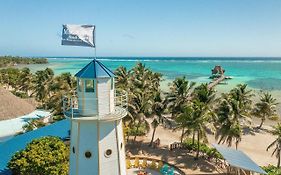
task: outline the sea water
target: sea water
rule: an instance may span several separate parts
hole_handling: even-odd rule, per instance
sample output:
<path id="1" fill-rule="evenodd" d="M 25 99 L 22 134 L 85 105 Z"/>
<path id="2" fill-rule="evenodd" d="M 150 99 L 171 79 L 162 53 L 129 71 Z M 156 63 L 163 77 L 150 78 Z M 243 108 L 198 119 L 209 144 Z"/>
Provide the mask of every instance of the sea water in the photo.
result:
<path id="1" fill-rule="evenodd" d="M 151 58 L 145 57 L 144 58 L 138 57 L 104 57 L 98 59 L 105 65 L 112 70 L 114 70 L 120 66 L 123 66 L 129 69 L 133 67 L 137 62 L 141 62 L 156 72 L 162 73 L 164 80 L 171 81 L 177 77 L 186 76 L 187 79 L 198 83 L 209 82 L 209 78 L 212 68 L 216 65 L 220 65 L 226 70 L 225 74 L 234 78 L 230 81 L 230 84 L 235 83 L 246 83 L 252 88 L 268 90 L 281 90 L 281 58 L 241 58 L 243 57 L 235 58 L 225 58 L 221 57 L 217 58 L 214 57 L 210 58 L 207 57 L 203 58 L 194 58 L 190 57 L 186 58 L 162 57 L 157 58 L 155 57 Z M 77 72 L 88 63 L 90 62 L 91 58 L 83 57 L 79 58 L 59 57 L 51 57 L 53 58 L 48 58 L 49 64 L 39 65 L 27 65 L 33 72 L 48 67 L 52 68 L 56 74 L 60 74 L 64 72 L 69 72 L 74 75 Z"/>
<path id="2" fill-rule="evenodd" d="M 169 90 L 168 84 L 177 77 L 185 76 L 190 81 L 196 82 L 197 84 L 210 82 L 209 76 L 211 75 L 211 70 L 217 65 L 221 65 L 225 70 L 225 74 L 232 77 L 232 79 L 227 81 L 227 85 L 218 85 L 215 89 L 219 92 L 227 92 L 238 84 L 248 84 L 249 88 L 253 89 L 257 97 L 260 91 L 261 90 L 270 91 L 279 102 L 281 102 L 281 58 L 241 57 L 237 58 L 225 57 L 179 57 L 181 58 L 173 57 L 103 57 L 98 58 L 102 63 L 110 69 L 114 70 L 120 66 L 123 66 L 129 69 L 133 67 L 136 63 L 141 62 L 154 71 L 163 74 L 163 80 L 160 87 L 165 91 Z M 56 74 L 60 74 L 64 72 L 69 72 L 73 75 L 90 62 L 92 58 L 84 57 L 52 57 L 48 59 L 49 63 L 41 65 L 27 65 L 33 71 L 41 70 L 47 67 L 52 68 Z"/>

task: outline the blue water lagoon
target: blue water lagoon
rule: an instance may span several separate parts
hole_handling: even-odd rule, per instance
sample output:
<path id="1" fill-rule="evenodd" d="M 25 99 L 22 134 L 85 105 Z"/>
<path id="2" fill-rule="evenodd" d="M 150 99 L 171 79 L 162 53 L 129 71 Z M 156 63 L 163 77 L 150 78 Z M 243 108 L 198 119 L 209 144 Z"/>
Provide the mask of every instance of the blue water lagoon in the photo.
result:
<path id="1" fill-rule="evenodd" d="M 215 88 L 219 92 L 226 92 L 238 84 L 245 83 L 258 94 L 262 90 L 271 91 L 276 98 L 281 102 L 281 58 L 271 58 L 249 57 L 230 58 L 224 57 L 206 57 L 202 58 L 198 57 L 179 58 L 171 57 L 151 57 L 153 58 L 145 57 L 102 57 L 97 59 L 102 61 L 104 65 L 113 70 L 114 70 L 120 66 L 123 66 L 129 69 L 133 67 L 137 62 L 141 62 L 154 71 L 158 72 L 163 74 L 163 80 L 160 87 L 165 91 L 169 89 L 167 84 L 177 77 L 186 76 L 188 80 L 196 82 L 198 84 L 206 82 L 210 82 L 209 76 L 211 75 L 211 71 L 215 65 L 221 65 L 225 70 L 225 74 L 232 77 L 232 79 L 227 81 L 227 85 L 220 85 Z M 40 70 L 48 67 L 53 69 L 56 75 L 65 72 L 69 72 L 74 74 L 87 64 L 92 59 L 87 57 L 79 57 L 74 58 L 68 57 L 51 57 L 53 58 L 48 58 L 49 64 L 41 65 L 26 65 L 33 71 Z"/>

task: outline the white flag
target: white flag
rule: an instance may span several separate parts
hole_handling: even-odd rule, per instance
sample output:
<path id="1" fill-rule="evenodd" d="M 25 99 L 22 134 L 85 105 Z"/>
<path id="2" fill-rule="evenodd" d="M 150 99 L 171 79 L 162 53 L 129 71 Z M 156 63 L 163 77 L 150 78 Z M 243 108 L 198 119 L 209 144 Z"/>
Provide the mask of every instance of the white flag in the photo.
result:
<path id="1" fill-rule="evenodd" d="M 95 47 L 95 42 L 94 38 L 95 30 L 95 26 L 93 25 L 71 25 L 65 24 L 67 25 L 63 25 L 62 38 L 62 45 L 82 46 L 91 47 Z"/>

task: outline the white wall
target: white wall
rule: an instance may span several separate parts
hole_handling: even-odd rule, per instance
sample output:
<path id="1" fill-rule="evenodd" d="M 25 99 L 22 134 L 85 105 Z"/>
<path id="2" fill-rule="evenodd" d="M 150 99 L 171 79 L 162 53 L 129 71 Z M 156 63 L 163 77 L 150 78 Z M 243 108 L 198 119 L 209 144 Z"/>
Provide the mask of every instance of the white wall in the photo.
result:
<path id="1" fill-rule="evenodd" d="M 119 155 L 120 165 L 120 171 L 121 175 L 126 175 L 126 162 L 125 151 L 125 147 L 123 131 L 122 120 L 115 121 L 117 122 L 117 128 L 116 128 L 118 132 L 117 136 L 118 138 Z M 121 148 L 121 144 L 122 142 L 122 146 Z"/>
<path id="2" fill-rule="evenodd" d="M 118 159 L 117 142 L 115 126 L 115 122 L 101 122 L 100 125 L 101 130 L 100 131 L 100 160 L 101 170 L 100 175 L 119 175 L 119 163 Z M 107 149 L 111 149 L 112 150 L 112 154 L 108 157 L 105 156 L 105 153 Z"/>
<path id="3" fill-rule="evenodd" d="M 98 82 L 97 86 L 98 92 L 98 103 L 99 109 L 98 107 L 99 114 L 100 116 L 111 113 L 110 112 L 109 110 L 110 96 L 110 79 L 108 78 L 101 78 L 97 80 Z"/>
<path id="4" fill-rule="evenodd" d="M 76 173 L 76 162 L 77 154 L 78 148 L 77 150 L 78 129 L 78 123 L 72 121 L 71 126 L 71 132 L 70 136 L 71 140 L 70 149 L 70 165 L 69 174 L 71 175 L 75 175 Z M 75 149 L 75 153 L 72 152 L 72 148 L 74 147 Z"/>
<path id="5" fill-rule="evenodd" d="M 97 175 L 98 173 L 98 156 L 99 158 L 98 151 L 98 138 L 97 121 L 82 121 L 84 122 L 80 122 L 80 128 L 79 147 L 79 152 L 78 154 L 79 156 L 78 161 L 79 159 L 79 164 L 78 175 Z M 90 159 L 85 157 L 85 153 L 86 151 L 90 151 L 92 155 Z"/>

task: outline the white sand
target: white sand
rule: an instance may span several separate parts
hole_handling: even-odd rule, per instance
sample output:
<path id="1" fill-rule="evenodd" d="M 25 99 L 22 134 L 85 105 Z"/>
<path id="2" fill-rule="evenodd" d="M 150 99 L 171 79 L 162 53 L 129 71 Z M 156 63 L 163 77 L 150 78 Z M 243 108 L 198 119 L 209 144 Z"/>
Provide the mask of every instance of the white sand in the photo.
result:
<path id="1" fill-rule="evenodd" d="M 203 160 L 195 161 L 193 159 L 193 155 L 183 150 L 168 151 L 168 145 L 174 142 L 180 142 L 180 131 L 173 131 L 169 129 L 158 126 L 155 136 L 155 139 L 160 138 L 161 142 L 160 144 L 160 148 L 156 149 L 150 148 L 147 145 L 150 141 L 152 134 L 152 129 L 146 136 L 138 138 L 139 143 L 135 145 L 129 144 L 128 149 L 134 154 L 144 154 L 153 157 L 165 160 L 175 164 L 184 171 L 189 174 L 203 173 L 206 174 L 220 171 L 212 165 L 207 161 Z M 266 151 L 267 146 L 276 138 L 264 130 L 252 130 L 254 131 L 243 135 L 242 140 L 237 148 L 242 151 L 250 157 L 254 161 L 259 165 L 262 166 L 270 164 L 276 165 L 277 161 L 275 156 L 271 157 L 272 150 Z M 210 144 L 216 142 L 213 135 L 208 135 L 208 139 Z M 266 122 L 263 128 L 267 129 L 271 129 L 270 125 L 275 124 L 272 122 Z M 254 127 L 258 125 L 260 121 L 256 119 L 255 120 L 252 125 Z"/>

